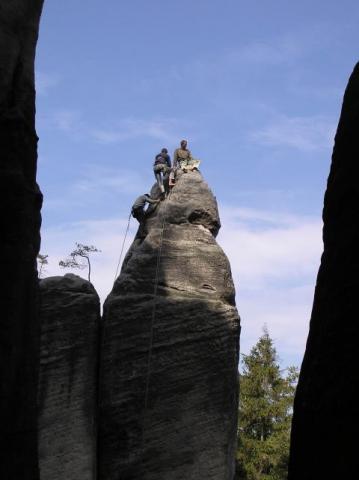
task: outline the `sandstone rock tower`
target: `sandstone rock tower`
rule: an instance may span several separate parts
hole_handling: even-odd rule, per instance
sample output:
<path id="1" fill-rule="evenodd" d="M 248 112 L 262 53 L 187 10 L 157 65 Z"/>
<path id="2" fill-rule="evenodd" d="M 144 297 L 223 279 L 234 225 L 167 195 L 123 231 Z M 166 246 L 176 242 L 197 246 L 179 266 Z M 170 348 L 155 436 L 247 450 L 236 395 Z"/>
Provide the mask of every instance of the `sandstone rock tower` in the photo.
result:
<path id="1" fill-rule="evenodd" d="M 335 142 L 323 211 L 324 227 L 323 231 L 324 251 L 318 275 L 308 340 L 295 400 L 291 445 L 289 480 L 347 479 L 357 477 L 359 466 L 357 447 L 358 420 L 356 391 L 359 381 L 358 357 L 359 327 L 357 312 L 359 285 L 359 182 L 359 63 L 353 72 L 346 91 Z"/>
<path id="2" fill-rule="evenodd" d="M 0 478 L 5 480 L 38 480 L 37 460 L 36 397 L 39 356 L 39 325 L 37 313 L 37 285 L 36 256 L 39 250 L 40 211 L 42 196 L 36 183 L 37 141 L 35 126 L 34 60 L 42 0 L 2 0 L 0 6 L 0 213 L 2 224 L 0 244 L 2 281 L 0 291 L 1 310 L 0 339 Z"/>
<path id="3" fill-rule="evenodd" d="M 41 302 L 40 314 L 41 324 L 41 348 L 38 396 L 39 417 L 38 428 L 40 480 L 96 480 L 96 427 L 98 364 L 98 348 L 100 309 L 99 298 L 93 286 L 87 281 L 73 274 L 68 274 L 63 277 L 49 277 L 40 282 Z"/>
<path id="4" fill-rule="evenodd" d="M 220 224 L 216 201 L 199 172 L 180 175 L 170 198 L 161 203 L 139 231 L 125 259 L 121 273 L 106 301 L 104 308 L 100 379 L 99 436 L 99 480 L 151 480 L 232 480 L 234 472 L 234 457 L 236 445 L 238 341 L 239 337 L 239 319 L 234 300 L 234 289 L 228 260 L 215 240 Z M 156 278 L 158 288 L 154 297 Z"/>

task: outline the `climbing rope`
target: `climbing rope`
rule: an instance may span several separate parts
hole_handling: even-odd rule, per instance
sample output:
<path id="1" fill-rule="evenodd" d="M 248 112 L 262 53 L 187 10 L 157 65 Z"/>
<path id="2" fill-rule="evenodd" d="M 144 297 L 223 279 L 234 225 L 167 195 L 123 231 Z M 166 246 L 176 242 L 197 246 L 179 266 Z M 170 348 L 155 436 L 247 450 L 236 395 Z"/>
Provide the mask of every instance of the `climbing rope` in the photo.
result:
<path id="1" fill-rule="evenodd" d="M 97 405 L 98 410 L 101 409 L 102 403 L 101 392 L 102 394 L 102 385 L 104 369 L 105 347 L 105 343 L 107 330 L 104 325 L 103 318 L 100 324 L 100 354 L 98 372 L 99 385 L 98 394 L 98 407 Z M 127 236 L 129 229 L 132 212 L 129 215 L 126 229 L 124 237 L 122 244 L 120 255 L 118 262 L 114 279 L 115 282 L 116 280 L 119 268 L 122 258 L 124 248 Z"/>
<path id="2" fill-rule="evenodd" d="M 131 214 L 130 212 L 127 225 L 123 241 L 121 249 L 120 255 L 115 274 L 114 281 L 116 280 L 119 268 L 121 262 L 124 249 L 124 247 L 129 229 L 131 217 L 132 212 Z"/>
<path id="3" fill-rule="evenodd" d="M 171 190 L 165 202 L 165 207 L 163 213 L 160 237 L 159 245 L 157 255 L 157 259 L 156 266 L 154 287 L 153 296 L 153 302 L 151 318 L 150 329 L 150 336 L 148 356 L 147 363 L 146 382 L 145 387 L 144 410 L 142 423 L 141 442 L 141 446 L 142 460 L 143 458 L 144 442 L 145 430 L 146 416 L 148 405 L 149 391 L 149 387 L 151 372 L 151 366 L 153 346 L 154 328 L 155 315 L 156 315 L 158 283 L 159 279 L 159 271 L 162 253 L 163 242 L 165 226 L 168 201 L 171 194 Z"/>

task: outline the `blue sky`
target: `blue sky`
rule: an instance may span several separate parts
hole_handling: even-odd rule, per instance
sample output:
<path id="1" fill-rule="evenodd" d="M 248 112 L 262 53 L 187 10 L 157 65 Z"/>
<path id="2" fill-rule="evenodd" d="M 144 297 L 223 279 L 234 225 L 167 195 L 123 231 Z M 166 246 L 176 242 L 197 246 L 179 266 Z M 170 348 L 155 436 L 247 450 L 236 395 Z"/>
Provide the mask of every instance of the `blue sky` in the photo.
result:
<path id="1" fill-rule="evenodd" d="M 110 291 L 129 209 L 136 194 L 147 192 L 153 182 L 152 159 L 162 146 L 167 146 L 171 153 L 180 139 L 187 138 L 194 156 L 202 159 L 202 173 L 218 199 L 223 227 L 218 239 L 230 259 L 237 292 L 237 305 L 242 318 L 242 351 L 246 353 L 259 336 L 264 322 L 268 327 L 284 364 L 301 362 L 307 333 L 315 281 L 321 253 L 321 212 L 333 141 L 345 86 L 358 57 L 359 4 L 354 1 L 291 2 L 279 0 L 248 2 L 240 0 L 133 0 L 129 2 L 89 0 L 45 0 L 36 61 L 37 95 L 37 130 L 40 137 L 38 179 L 45 197 L 43 212 L 42 253 L 49 254 L 48 275 L 62 273 L 56 263 L 72 249 L 74 242 L 95 243 L 102 251 L 94 260 L 94 283 L 102 298 Z"/>

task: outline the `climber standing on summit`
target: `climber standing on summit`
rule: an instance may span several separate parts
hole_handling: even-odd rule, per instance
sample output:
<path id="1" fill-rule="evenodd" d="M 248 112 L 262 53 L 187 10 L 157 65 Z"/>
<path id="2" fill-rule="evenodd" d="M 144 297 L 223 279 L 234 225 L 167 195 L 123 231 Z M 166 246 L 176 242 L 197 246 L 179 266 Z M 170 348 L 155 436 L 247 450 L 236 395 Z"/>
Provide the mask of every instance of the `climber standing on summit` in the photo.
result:
<path id="1" fill-rule="evenodd" d="M 166 148 L 162 148 L 161 152 L 155 157 L 155 161 L 153 167 L 154 173 L 156 180 L 161 192 L 163 197 L 165 193 L 164 180 L 167 181 L 169 173 L 171 170 L 171 162 L 170 157 Z"/>
<path id="2" fill-rule="evenodd" d="M 187 173 L 188 170 L 192 171 L 197 170 L 200 163 L 200 161 L 193 158 L 191 153 L 189 149 L 187 149 L 187 141 L 183 139 L 180 143 L 180 147 L 175 150 L 173 158 L 173 164 L 174 168 L 180 168 L 183 172 Z"/>

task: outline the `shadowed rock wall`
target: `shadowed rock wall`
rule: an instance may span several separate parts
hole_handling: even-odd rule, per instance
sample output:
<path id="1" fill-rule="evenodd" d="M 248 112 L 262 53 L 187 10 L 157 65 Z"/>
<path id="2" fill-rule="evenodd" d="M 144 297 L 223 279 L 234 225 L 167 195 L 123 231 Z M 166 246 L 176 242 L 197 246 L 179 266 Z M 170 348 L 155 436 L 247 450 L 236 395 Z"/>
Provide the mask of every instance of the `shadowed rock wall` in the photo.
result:
<path id="1" fill-rule="evenodd" d="M 323 216 L 324 224 L 323 234 L 324 250 L 318 275 L 308 340 L 295 400 L 291 444 L 289 480 L 343 479 L 358 478 L 359 458 L 357 451 L 358 424 L 357 389 L 359 382 L 358 348 L 359 342 L 358 302 L 359 288 L 359 68 L 358 63 L 350 79 L 345 95 L 332 158 L 332 163 L 325 196 Z"/>
<path id="2" fill-rule="evenodd" d="M 37 285 L 36 258 L 39 248 L 40 209 L 42 197 L 35 180 L 37 155 L 37 139 L 35 127 L 34 59 L 42 0 L 1 0 L 0 7 L 0 210 L 2 226 L 0 242 L 2 283 L 0 288 L 1 306 L 0 345 L 0 479 L 5 480 L 38 479 L 36 441 L 36 389 L 38 366 L 39 327 L 36 309 Z"/>
<path id="3" fill-rule="evenodd" d="M 99 423 L 99 479 L 104 480 L 199 480 L 233 480 L 236 444 L 237 406 L 237 379 L 239 319 L 234 300 L 234 289 L 228 260 L 214 238 L 220 226 L 216 201 L 199 173 L 181 174 L 170 198 L 162 202 L 138 234 L 125 259 L 123 269 L 104 305 Z M 153 297 L 157 257 L 164 217 L 166 218 L 163 240 L 153 332 L 153 351 L 149 362 L 149 349 L 151 341 L 151 324 L 154 301 Z M 147 377 L 148 381 L 148 402 L 146 412 L 144 408 Z"/>
<path id="4" fill-rule="evenodd" d="M 41 357 L 39 384 L 39 459 L 41 480 L 96 480 L 96 428 L 98 333 L 100 314 L 100 305 L 98 296 L 91 283 L 72 274 L 68 274 L 63 277 L 50 277 L 40 281 Z"/>

